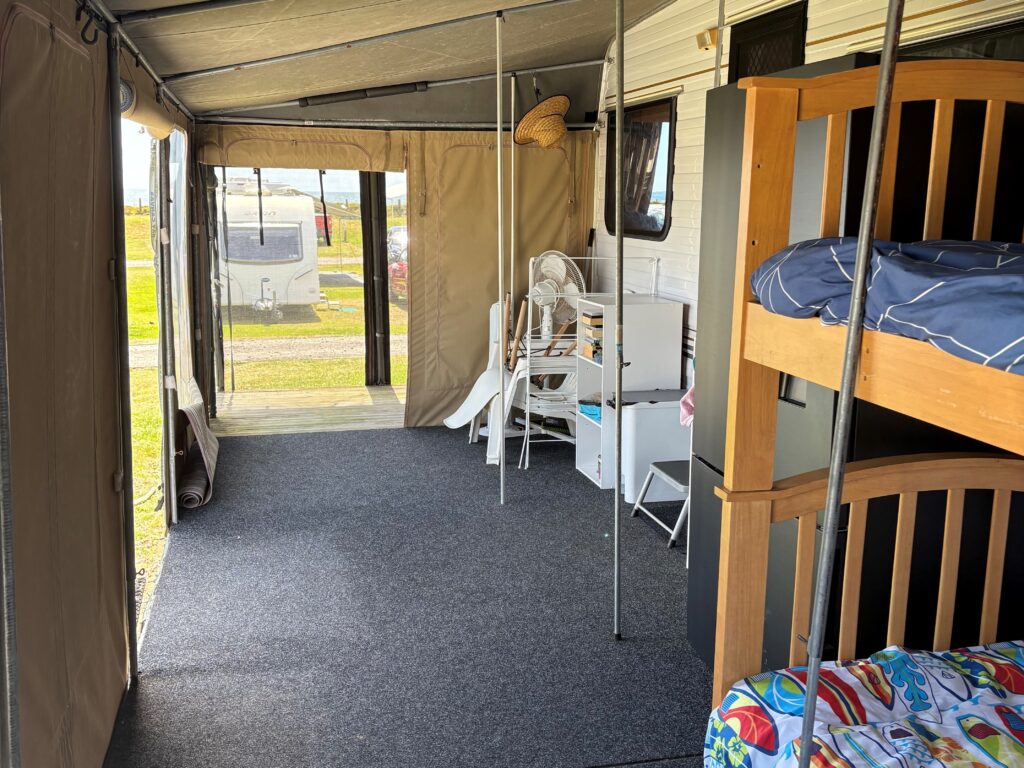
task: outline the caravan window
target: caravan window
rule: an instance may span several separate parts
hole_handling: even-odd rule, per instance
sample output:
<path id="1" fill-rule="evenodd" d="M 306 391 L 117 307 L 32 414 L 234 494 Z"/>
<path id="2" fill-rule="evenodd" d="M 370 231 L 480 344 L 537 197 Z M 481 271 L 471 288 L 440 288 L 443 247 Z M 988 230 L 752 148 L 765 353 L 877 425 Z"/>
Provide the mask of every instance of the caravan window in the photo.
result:
<path id="1" fill-rule="evenodd" d="M 675 98 L 628 108 L 624 111 L 623 164 L 624 183 L 623 202 L 623 229 L 626 236 L 660 240 L 666 237 L 670 226 L 672 173 L 673 167 Z M 605 202 L 605 224 L 609 233 L 615 233 L 615 115 L 609 112 L 606 153 Z"/>
<path id="2" fill-rule="evenodd" d="M 263 242 L 261 246 L 259 225 L 253 224 L 230 224 L 228 228 L 228 254 L 231 262 L 262 263 L 282 263 L 302 261 L 302 243 L 300 226 L 296 224 L 292 225 L 265 225 L 263 229 Z"/>

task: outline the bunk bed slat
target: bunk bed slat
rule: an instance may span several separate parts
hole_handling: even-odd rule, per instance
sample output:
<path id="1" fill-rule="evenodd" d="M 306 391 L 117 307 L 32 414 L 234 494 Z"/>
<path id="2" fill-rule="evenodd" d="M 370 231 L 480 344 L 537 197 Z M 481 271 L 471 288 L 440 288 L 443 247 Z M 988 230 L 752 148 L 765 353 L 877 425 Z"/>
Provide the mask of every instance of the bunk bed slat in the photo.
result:
<path id="1" fill-rule="evenodd" d="M 898 154 L 901 117 L 901 104 L 894 102 L 891 106 L 886 137 L 886 150 L 883 160 L 881 182 L 879 187 L 876 220 L 875 235 L 876 239 L 888 240 L 891 232 L 892 215 Z"/>
<path id="2" fill-rule="evenodd" d="M 904 639 L 914 532 L 916 518 L 917 492 L 900 494 L 890 600 L 887 645 L 901 645 Z"/>
<path id="3" fill-rule="evenodd" d="M 822 204 L 820 224 L 820 237 L 838 237 L 841 215 L 845 154 L 847 139 L 848 111 L 829 115 L 827 125 Z"/>
<path id="4" fill-rule="evenodd" d="M 811 604 L 814 576 L 814 559 L 817 523 L 817 513 L 809 513 L 799 517 L 796 550 L 796 559 L 792 616 L 790 651 L 790 666 L 805 665 L 808 659 L 806 640 L 809 636 L 810 626 Z"/>
<path id="5" fill-rule="evenodd" d="M 941 99 L 936 101 L 929 169 L 923 239 L 928 240 L 941 238 L 947 186 L 955 100 Z"/>
<path id="6" fill-rule="evenodd" d="M 860 602 L 860 595 L 868 501 L 861 500 L 850 503 L 847 531 L 847 538 L 842 590 L 838 648 L 838 655 L 841 660 L 851 660 L 856 658 L 856 644 Z"/>
<path id="7" fill-rule="evenodd" d="M 1002 101 L 988 101 L 986 109 L 986 114 L 982 146 L 973 235 L 974 240 L 990 240 L 991 233 L 996 187 L 1005 113 L 1006 103 Z"/>
<path id="8" fill-rule="evenodd" d="M 946 650 L 950 647 L 954 612 L 962 530 L 964 496 L 966 492 L 962 489 L 949 489 L 947 497 L 936 619 L 933 640 L 933 650 L 938 651 Z"/>
<path id="9" fill-rule="evenodd" d="M 1024 404 L 1020 376 L 960 359 L 921 341 L 876 331 L 865 331 L 857 393 L 859 398 L 982 441 L 1019 455 L 1024 455 Z M 817 319 L 795 319 L 773 314 L 757 303 L 746 302 L 746 335 L 742 352 L 747 359 L 833 389 L 838 388 L 846 329 L 838 326 L 822 326 Z"/>
<path id="10" fill-rule="evenodd" d="M 995 490 L 994 494 L 985 577 L 981 619 L 980 637 L 983 644 L 995 642 L 997 629 L 1005 558 L 1006 538 L 1008 527 L 1011 492 L 1007 490 Z"/>

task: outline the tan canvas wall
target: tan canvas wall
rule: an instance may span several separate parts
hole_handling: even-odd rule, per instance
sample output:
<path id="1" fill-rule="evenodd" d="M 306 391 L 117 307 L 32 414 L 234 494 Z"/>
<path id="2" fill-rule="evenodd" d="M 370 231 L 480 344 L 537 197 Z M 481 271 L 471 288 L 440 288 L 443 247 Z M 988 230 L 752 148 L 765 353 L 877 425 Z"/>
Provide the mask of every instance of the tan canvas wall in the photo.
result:
<path id="1" fill-rule="evenodd" d="M 436 425 L 458 406 L 487 362 L 488 309 L 497 299 L 497 179 L 495 135 L 490 132 L 465 133 L 419 133 L 412 139 L 408 180 L 410 219 L 409 357 L 406 426 Z M 517 235 L 517 297 L 525 294 L 527 260 L 551 248 L 575 257 L 583 256 L 592 214 L 594 134 L 587 132 L 570 133 L 561 144 L 546 150 L 534 146 L 517 149 L 516 207 Z"/>
<path id="2" fill-rule="evenodd" d="M 26 768 L 100 765 L 128 674 L 120 494 L 113 489 L 119 458 L 113 283 L 107 275 L 112 251 L 109 121 L 107 116 L 105 36 L 96 47 L 83 45 L 74 23 L 74 0 L 27 0 L 22 5 L 0 0 L 0 203 L 2 209 L 10 399 L 11 491 L 14 531 L 18 682 L 23 764 Z"/>
<path id="3" fill-rule="evenodd" d="M 342 169 L 365 171 L 400 171 L 406 168 L 409 136 L 408 132 L 326 128 L 237 125 L 228 126 L 200 125 L 196 128 L 197 151 L 200 163 L 217 166 L 285 168 Z"/>
<path id="4" fill-rule="evenodd" d="M 482 132 L 383 131 L 323 128 L 199 125 L 196 138 L 200 161 L 209 165 L 406 171 L 409 206 L 409 349 L 406 426 L 435 425 L 456 408 L 486 364 L 487 312 L 497 293 L 496 240 L 496 166 L 494 133 Z M 571 132 L 559 145 L 545 150 L 534 146 L 517 149 L 517 296 L 525 294 L 528 259 L 554 248 L 575 257 L 583 256 L 593 212 L 595 136 L 592 132 Z"/>

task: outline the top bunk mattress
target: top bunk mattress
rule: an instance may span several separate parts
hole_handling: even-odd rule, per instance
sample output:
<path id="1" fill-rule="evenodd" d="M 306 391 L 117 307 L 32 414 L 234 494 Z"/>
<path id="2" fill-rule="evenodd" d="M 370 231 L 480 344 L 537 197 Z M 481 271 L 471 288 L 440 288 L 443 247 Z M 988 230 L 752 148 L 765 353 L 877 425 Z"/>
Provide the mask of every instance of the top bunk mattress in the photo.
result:
<path id="1" fill-rule="evenodd" d="M 944 351 L 970 361 L 1017 374 L 1024 374 L 1024 245 L 983 241 L 927 241 L 915 243 L 873 242 L 864 327 L 922 340 Z M 848 323 L 857 238 L 839 237 L 806 241 L 787 247 L 759 265 L 750 282 L 759 302 L 770 312 L 798 318 L 818 316 L 824 325 Z"/>

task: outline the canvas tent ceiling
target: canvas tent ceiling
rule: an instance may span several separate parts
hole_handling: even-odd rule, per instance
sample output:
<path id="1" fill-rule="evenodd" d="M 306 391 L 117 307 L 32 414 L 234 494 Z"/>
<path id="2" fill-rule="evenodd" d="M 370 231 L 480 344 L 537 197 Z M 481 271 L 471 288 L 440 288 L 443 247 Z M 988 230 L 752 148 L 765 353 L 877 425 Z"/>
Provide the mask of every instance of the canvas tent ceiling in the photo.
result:
<path id="1" fill-rule="evenodd" d="M 448 26 L 420 27 L 535 5 L 527 11 L 507 14 L 504 30 L 505 69 L 511 70 L 603 58 L 614 33 L 614 3 L 610 0 L 575 0 L 541 3 L 536 0 L 340 0 L 270 0 L 133 22 L 129 13 L 167 4 L 121 0 L 115 13 L 126 18 L 126 31 L 184 104 L 197 113 L 276 103 L 301 97 L 380 86 L 482 75 L 494 72 L 494 20 L 488 15 Z M 634 24 L 661 7 L 667 0 L 627 0 L 626 24 Z M 229 69 L 241 63 L 329 47 L 336 46 L 316 55 L 241 69 Z M 229 70 L 202 74 L 202 70 L 219 67 Z M 402 35 L 386 39 L 370 39 L 394 33 Z"/>

